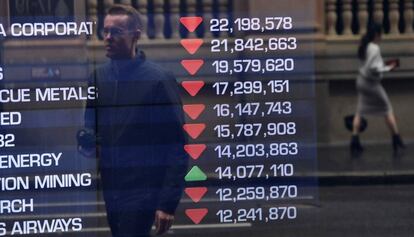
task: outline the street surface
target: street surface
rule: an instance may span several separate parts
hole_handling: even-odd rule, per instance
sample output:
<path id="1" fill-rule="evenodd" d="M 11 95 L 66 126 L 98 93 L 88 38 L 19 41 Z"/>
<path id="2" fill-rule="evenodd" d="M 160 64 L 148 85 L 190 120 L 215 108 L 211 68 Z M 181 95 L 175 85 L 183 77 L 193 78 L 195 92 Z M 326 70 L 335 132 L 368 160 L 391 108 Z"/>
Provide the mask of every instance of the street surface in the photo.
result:
<path id="1" fill-rule="evenodd" d="M 390 237 L 388 236 L 408 237 L 413 236 L 414 230 L 414 206 L 413 202 L 414 194 L 414 185 L 370 185 L 368 186 L 335 186 L 323 187 L 319 189 L 320 194 L 319 203 L 311 204 L 303 204 L 299 206 L 298 213 L 298 219 L 289 223 L 279 224 L 252 225 L 251 227 L 235 226 L 230 226 L 226 228 L 219 228 L 219 226 L 206 226 L 206 228 L 193 228 L 181 229 L 179 222 L 169 236 L 183 236 L 246 237 L 250 236 L 265 237 L 294 237 L 299 236 L 314 237 L 347 237 L 351 236 L 378 237 Z M 211 207 L 218 204 L 211 203 Z"/>

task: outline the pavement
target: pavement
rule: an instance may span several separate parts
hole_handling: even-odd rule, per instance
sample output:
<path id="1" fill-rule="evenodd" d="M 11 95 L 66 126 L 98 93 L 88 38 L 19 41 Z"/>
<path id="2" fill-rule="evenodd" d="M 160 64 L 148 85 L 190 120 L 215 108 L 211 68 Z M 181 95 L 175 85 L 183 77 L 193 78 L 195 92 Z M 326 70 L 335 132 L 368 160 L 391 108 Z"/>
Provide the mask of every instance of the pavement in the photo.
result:
<path id="1" fill-rule="evenodd" d="M 363 145 L 364 151 L 358 155 L 351 154 L 348 143 L 324 144 L 318 144 L 316 151 L 316 162 L 305 159 L 295 164 L 295 175 L 291 177 L 273 177 L 266 181 L 261 180 L 253 181 L 247 180 L 219 179 L 218 174 L 214 172 L 215 168 L 221 163 L 213 162 L 209 162 L 200 165 L 209 177 L 205 183 L 206 186 L 214 186 L 218 187 L 223 185 L 236 186 L 246 182 L 254 182 L 258 185 L 263 181 L 269 184 L 278 182 L 291 183 L 299 182 L 308 185 L 320 185 L 324 186 L 347 185 L 395 184 L 414 184 L 414 141 L 406 142 L 406 148 L 395 153 L 390 143 L 367 142 Z M 260 160 L 265 167 L 269 167 L 276 161 L 272 159 Z M 240 164 L 245 164 L 244 161 L 235 159 L 231 165 L 235 167 Z M 212 146 L 209 150 L 213 150 Z"/>
<path id="2" fill-rule="evenodd" d="M 249 222 L 245 223 L 217 224 L 216 208 L 227 207 L 212 196 L 200 204 L 192 204 L 185 194 L 177 213 L 184 213 L 185 208 L 189 206 L 200 206 L 208 208 L 210 213 L 200 225 L 192 225 L 184 215 L 177 215 L 177 223 L 170 232 L 170 236 L 225 236 L 230 237 L 259 236 L 316 236 L 320 237 L 337 236 L 412 236 L 412 214 L 414 210 L 411 201 L 414 185 L 414 142 L 406 142 L 406 149 L 397 153 L 393 152 L 391 144 L 385 143 L 372 143 L 366 142 L 364 146 L 364 152 L 358 156 L 354 156 L 350 153 L 348 144 L 319 144 L 317 150 L 317 156 L 318 162 L 316 171 L 305 172 L 299 173 L 300 179 L 316 179 L 319 187 L 310 187 L 306 192 L 306 187 L 301 187 L 303 195 L 295 200 L 286 200 L 285 205 L 293 204 L 298 207 L 298 220 L 276 223 Z M 236 202 L 231 209 L 234 213 L 241 208 L 249 208 L 253 205 L 264 208 L 278 204 L 274 202 L 252 201 L 255 203 L 245 202 Z"/>
<path id="3" fill-rule="evenodd" d="M 337 236 L 411 236 L 412 231 L 412 214 L 414 210 L 411 202 L 414 184 L 414 141 L 406 142 L 407 148 L 398 154 L 393 153 L 390 143 L 364 143 L 364 152 L 357 156 L 352 156 L 347 143 L 339 144 L 319 144 L 317 150 L 317 169 L 307 172 L 298 173 L 299 179 L 306 179 L 317 180 L 317 186 L 301 187 L 302 195 L 297 198 L 275 202 L 265 202 L 256 200 L 233 203 L 223 203 L 218 200 L 213 187 L 200 204 L 194 204 L 185 194 L 177 211 L 175 224 L 166 236 L 204 236 L 208 237 L 213 236 L 239 237 L 250 236 L 275 236 L 275 229 L 278 229 L 278 236 L 332 236 L 341 231 L 345 234 Z M 257 222 L 233 223 L 224 224 L 218 223 L 217 210 L 224 209 L 231 209 L 234 213 L 241 208 L 261 207 L 265 209 L 279 203 L 281 205 L 295 205 L 298 209 L 298 219 L 293 221 L 269 224 Z M 110 237 L 110 230 L 106 223 L 106 214 L 104 210 L 104 203 L 101 197 L 94 202 L 83 204 L 97 211 L 82 214 L 85 224 L 82 231 L 75 236 L 99 237 Z M 209 213 L 200 225 L 194 225 L 185 215 L 186 208 L 209 208 Z M 48 203 L 48 208 L 63 210 L 61 206 L 77 206 L 72 203 Z M 384 221 L 392 208 L 395 221 L 386 228 Z M 66 212 L 58 215 L 72 216 L 71 210 Z M 74 236 L 70 231 L 59 236 Z M 382 228 L 381 233 L 374 233 L 374 229 Z M 330 220 L 339 220 L 341 224 L 336 224 Z M 25 216 L 16 217 L 9 218 L 27 219 Z M 392 235 L 397 233 L 397 228 L 402 234 Z M 213 178 L 212 183 L 220 182 Z M 399 230 L 396 226 L 403 226 Z M 49 216 L 38 218 L 51 218 Z M 40 236 L 37 234 L 29 236 Z"/>
<path id="4" fill-rule="evenodd" d="M 375 143 L 363 144 L 364 150 L 359 156 L 352 155 L 347 144 L 329 145 L 319 145 L 317 154 L 318 160 L 318 168 L 316 176 L 318 177 L 320 185 L 358 185 L 381 184 L 394 184 L 398 183 L 403 184 L 410 183 L 414 183 L 414 142 L 408 142 L 405 149 L 394 154 L 391 144 L 385 143 Z"/>

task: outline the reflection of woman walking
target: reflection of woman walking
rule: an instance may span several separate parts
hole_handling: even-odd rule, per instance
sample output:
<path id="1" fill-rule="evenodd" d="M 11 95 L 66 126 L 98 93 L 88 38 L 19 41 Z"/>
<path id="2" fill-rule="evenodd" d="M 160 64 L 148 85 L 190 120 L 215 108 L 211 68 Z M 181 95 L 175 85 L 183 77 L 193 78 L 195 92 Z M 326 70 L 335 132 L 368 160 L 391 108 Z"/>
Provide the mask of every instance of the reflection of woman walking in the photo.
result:
<path id="1" fill-rule="evenodd" d="M 362 147 L 359 140 L 358 134 L 361 122 L 361 115 L 379 115 L 385 117 L 385 121 L 389 128 L 392 134 L 392 141 L 394 152 L 405 147 L 399 135 L 398 128 L 391 104 L 385 91 L 381 84 L 382 73 L 390 71 L 398 65 L 397 61 L 394 61 L 385 65 L 381 55 L 378 43 L 381 39 L 382 30 L 380 25 L 374 25 L 368 28 L 368 31 L 361 40 L 358 51 L 358 56 L 361 62 L 356 84 L 358 93 L 358 101 L 356 114 L 353 121 L 353 126 L 352 137 L 350 146 L 353 153 L 359 153 L 363 151 Z"/>

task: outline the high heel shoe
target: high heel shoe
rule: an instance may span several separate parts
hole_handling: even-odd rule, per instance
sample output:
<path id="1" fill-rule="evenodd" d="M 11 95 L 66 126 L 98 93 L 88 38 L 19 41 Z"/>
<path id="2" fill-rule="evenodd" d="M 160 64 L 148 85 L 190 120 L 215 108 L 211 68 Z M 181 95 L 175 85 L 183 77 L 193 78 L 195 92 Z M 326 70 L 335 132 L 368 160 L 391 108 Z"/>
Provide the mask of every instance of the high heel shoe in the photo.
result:
<path id="1" fill-rule="evenodd" d="M 392 139 L 392 143 L 394 152 L 398 152 L 398 150 L 403 149 L 407 148 L 406 147 L 401 138 L 399 134 L 394 134 L 396 135 L 393 135 Z"/>
<path id="2" fill-rule="evenodd" d="M 350 147 L 352 154 L 358 154 L 362 152 L 363 152 L 363 148 L 360 142 L 359 137 L 358 135 L 353 135 L 351 138 Z"/>

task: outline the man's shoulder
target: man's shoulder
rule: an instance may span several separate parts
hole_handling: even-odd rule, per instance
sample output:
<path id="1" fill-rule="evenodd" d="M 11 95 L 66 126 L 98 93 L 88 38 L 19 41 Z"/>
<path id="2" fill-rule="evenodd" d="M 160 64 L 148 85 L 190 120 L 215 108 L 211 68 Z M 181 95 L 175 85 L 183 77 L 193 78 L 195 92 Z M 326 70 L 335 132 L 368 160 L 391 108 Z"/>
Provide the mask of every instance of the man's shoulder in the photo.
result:
<path id="1" fill-rule="evenodd" d="M 140 73 L 144 74 L 148 79 L 157 80 L 173 80 L 174 78 L 172 72 L 163 67 L 158 63 L 155 62 L 151 60 L 146 59 L 137 69 Z"/>
<path id="2" fill-rule="evenodd" d="M 124 63 L 124 66 L 119 67 L 114 67 L 113 62 L 109 61 L 101 65 L 94 70 L 94 74 L 97 79 L 102 80 L 109 79 L 116 74 L 116 68 L 117 68 L 121 74 L 117 76 L 123 76 L 124 79 L 129 78 L 125 81 L 137 80 L 142 81 L 175 81 L 175 78 L 171 71 L 167 69 L 161 64 L 148 59 L 137 59 L 136 61 L 128 63 L 126 67 Z"/>
<path id="3" fill-rule="evenodd" d="M 95 77 L 102 78 L 102 77 L 105 78 L 109 75 L 111 66 L 110 67 L 110 62 L 106 62 L 102 64 L 95 67 L 93 71 L 93 74 Z"/>

